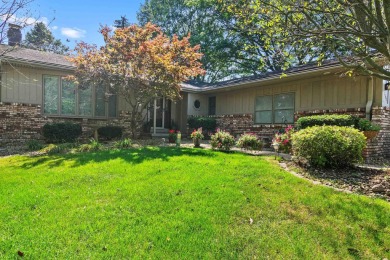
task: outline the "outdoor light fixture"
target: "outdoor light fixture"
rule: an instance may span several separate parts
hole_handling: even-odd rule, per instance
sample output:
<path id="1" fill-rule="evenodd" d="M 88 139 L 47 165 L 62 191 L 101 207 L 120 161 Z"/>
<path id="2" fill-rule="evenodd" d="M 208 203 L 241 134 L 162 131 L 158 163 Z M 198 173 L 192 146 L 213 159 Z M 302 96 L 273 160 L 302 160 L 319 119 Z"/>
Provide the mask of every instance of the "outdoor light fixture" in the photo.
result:
<path id="1" fill-rule="evenodd" d="M 272 145 L 275 151 L 275 161 L 276 159 L 277 154 L 278 156 L 278 152 L 279 150 L 280 144 L 276 142 L 275 141 Z"/>
<path id="2" fill-rule="evenodd" d="M 180 147 L 181 143 L 181 137 L 182 137 L 180 132 L 178 132 L 176 138 L 177 136 L 176 141 L 176 147 Z"/>

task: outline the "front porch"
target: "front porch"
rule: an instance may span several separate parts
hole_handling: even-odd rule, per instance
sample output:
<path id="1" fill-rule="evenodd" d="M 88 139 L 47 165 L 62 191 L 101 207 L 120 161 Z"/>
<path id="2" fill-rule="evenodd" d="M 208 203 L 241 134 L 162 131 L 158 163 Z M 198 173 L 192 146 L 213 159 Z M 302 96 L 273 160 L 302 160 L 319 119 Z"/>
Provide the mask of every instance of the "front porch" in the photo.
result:
<path id="1" fill-rule="evenodd" d="M 168 138 L 170 129 L 174 129 L 185 133 L 187 126 L 187 96 L 185 93 L 182 100 L 174 101 L 164 98 L 155 99 L 153 103 L 149 107 L 147 113 L 147 122 L 149 122 L 150 126 L 149 132 L 153 138 Z"/>

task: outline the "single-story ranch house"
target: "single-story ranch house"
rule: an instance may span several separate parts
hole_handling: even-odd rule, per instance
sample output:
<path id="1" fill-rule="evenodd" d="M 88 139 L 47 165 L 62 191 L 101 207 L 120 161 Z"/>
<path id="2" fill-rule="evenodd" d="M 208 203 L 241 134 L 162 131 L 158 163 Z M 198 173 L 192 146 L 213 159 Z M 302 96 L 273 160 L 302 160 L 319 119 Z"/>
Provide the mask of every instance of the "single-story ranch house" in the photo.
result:
<path id="1" fill-rule="evenodd" d="M 382 129 L 376 138 L 369 141 L 366 156 L 376 158 L 390 155 L 390 127 L 389 90 L 385 89 L 383 80 L 370 77 L 340 77 L 344 68 L 337 62 L 328 62 L 320 66 L 305 65 L 285 72 L 286 77 L 279 73 L 271 73 L 260 76 L 248 77 L 200 86 L 183 84 L 182 89 L 182 99 L 177 101 L 166 100 L 162 98 L 154 102 L 148 111 L 148 120 L 152 125 L 151 132 L 155 137 L 175 125 L 184 135 L 190 131 L 187 127 L 187 118 L 193 116 L 206 116 L 215 117 L 220 128 L 230 131 L 235 135 L 245 132 L 255 132 L 264 137 L 272 137 L 277 130 L 289 124 L 294 124 L 299 117 L 305 115 L 339 113 L 353 114 L 371 119 L 375 123 L 381 125 Z M 105 97 L 105 86 L 86 89 L 78 89 L 63 77 L 73 72 L 75 67 L 61 55 L 17 47 L 11 51 L 5 52 L 0 58 L 1 68 L 0 115 L 0 149 L 4 153 L 9 153 L 29 139 L 42 139 L 41 129 L 44 124 L 51 122 L 73 121 L 82 124 L 84 137 L 90 137 L 99 126 L 114 125 L 123 127 L 125 134 L 129 126 L 128 113 L 129 108 L 123 98 L 113 95 Z M 11 47 L 2 45 L 3 51 Z"/>

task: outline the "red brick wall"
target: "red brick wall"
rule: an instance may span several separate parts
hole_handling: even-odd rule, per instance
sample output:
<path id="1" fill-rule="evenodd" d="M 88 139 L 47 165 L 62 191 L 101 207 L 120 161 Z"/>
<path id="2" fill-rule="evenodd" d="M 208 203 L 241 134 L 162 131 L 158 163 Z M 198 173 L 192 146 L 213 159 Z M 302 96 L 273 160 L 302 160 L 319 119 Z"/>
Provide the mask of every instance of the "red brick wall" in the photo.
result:
<path id="1" fill-rule="evenodd" d="M 98 119 L 76 118 L 46 117 L 41 114 L 41 106 L 37 105 L 31 105 L 12 103 L 0 103 L 0 154 L 9 154 L 17 152 L 24 149 L 27 141 L 32 139 L 43 140 L 41 130 L 44 124 L 56 122 L 71 122 L 81 124 L 83 133 L 81 139 L 86 140 L 92 137 L 94 132 L 98 127 L 110 125 L 123 127 L 125 135 L 130 135 L 130 122 L 127 115 L 127 112 L 121 110 L 120 117 L 113 119 Z"/>
<path id="2" fill-rule="evenodd" d="M 222 129 L 228 131 L 236 137 L 241 134 L 247 132 L 253 132 L 264 138 L 272 139 L 276 132 L 287 125 L 254 125 L 253 116 L 252 114 L 240 114 L 236 115 L 208 116 L 216 118 L 217 122 L 217 127 Z M 376 138 L 367 141 L 367 147 L 363 154 L 367 162 L 368 161 L 377 160 L 383 157 L 390 158 L 390 108 L 373 108 L 372 115 L 372 122 L 379 125 L 383 128 L 378 134 Z M 345 109 L 325 110 L 303 111 L 294 113 L 296 121 L 300 117 L 305 116 L 325 114 L 349 114 L 364 118 L 365 116 L 365 108 L 361 108 L 357 109 Z M 188 134 L 190 133 L 190 129 L 188 129 Z"/>
<path id="3" fill-rule="evenodd" d="M 372 160 L 377 160 L 383 158 L 390 158 L 390 108 L 375 107 L 372 111 L 372 122 L 381 126 L 381 129 L 376 137 L 368 141 L 366 150 L 364 151 L 364 155 L 368 162 Z"/>

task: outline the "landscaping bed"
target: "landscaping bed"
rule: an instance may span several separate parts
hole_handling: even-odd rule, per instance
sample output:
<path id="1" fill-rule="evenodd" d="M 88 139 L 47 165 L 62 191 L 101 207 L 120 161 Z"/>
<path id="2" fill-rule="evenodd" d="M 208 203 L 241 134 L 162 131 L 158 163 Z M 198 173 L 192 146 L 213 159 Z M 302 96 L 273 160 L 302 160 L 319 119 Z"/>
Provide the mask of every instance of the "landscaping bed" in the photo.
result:
<path id="1" fill-rule="evenodd" d="M 390 169 L 380 165 L 390 165 L 386 162 L 383 161 L 375 165 L 364 165 L 341 169 L 326 169 L 304 168 L 293 162 L 285 162 L 281 163 L 282 167 L 291 172 L 299 175 L 303 177 L 320 183 L 329 186 L 346 191 L 367 195 L 368 196 L 381 198 L 390 202 Z"/>

